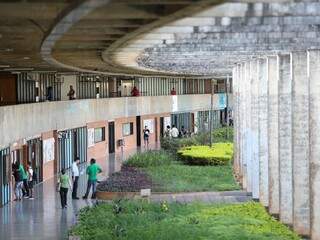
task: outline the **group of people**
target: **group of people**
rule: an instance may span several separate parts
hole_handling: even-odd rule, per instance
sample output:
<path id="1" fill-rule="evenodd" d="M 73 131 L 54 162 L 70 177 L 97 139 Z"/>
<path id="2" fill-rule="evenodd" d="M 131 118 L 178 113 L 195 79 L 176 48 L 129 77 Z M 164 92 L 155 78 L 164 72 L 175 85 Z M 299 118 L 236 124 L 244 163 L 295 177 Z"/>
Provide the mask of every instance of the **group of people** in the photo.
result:
<path id="1" fill-rule="evenodd" d="M 178 128 L 174 125 L 173 124 L 171 128 L 170 125 L 167 125 L 164 136 L 166 137 L 173 138 L 181 138 L 186 137 L 190 134 L 189 133 L 187 130 L 184 126 L 181 126 L 181 128 L 179 132 Z"/>
<path id="2" fill-rule="evenodd" d="M 12 166 L 13 175 L 15 182 L 15 201 L 20 201 L 24 198 L 30 199 L 30 200 L 34 199 L 33 194 L 33 186 L 35 181 L 36 183 L 36 174 L 33 170 L 32 166 L 30 162 L 25 166 L 18 161 L 16 161 Z"/>
<path id="3" fill-rule="evenodd" d="M 72 166 L 72 182 L 65 170 L 65 169 L 62 170 L 58 180 L 58 189 L 60 193 L 61 204 L 62 208 L 66 208 L 67 206 L 67 195 L 70 188 L 72 191 L 72 199 L 76 200 L 80 199 L 78 196 L 78 184 L 79 178 L 81 173 L 79 169 L 80 159 L 76 158 Z M 85 195 L 81 198 L 86 199 L 87 199 L 91 189 L 92 189 L 92 194 L 91 198 L 93 199 L 97 198 L 96 197 L 97 175 L 102 172 L 102 171 L 101 167 L 97 164 L 95 159 L 93 157 L 90 161 L 90 165 L 88 166 L 86 170 L 86 174 L 88 175 L 87 187 Z"/>

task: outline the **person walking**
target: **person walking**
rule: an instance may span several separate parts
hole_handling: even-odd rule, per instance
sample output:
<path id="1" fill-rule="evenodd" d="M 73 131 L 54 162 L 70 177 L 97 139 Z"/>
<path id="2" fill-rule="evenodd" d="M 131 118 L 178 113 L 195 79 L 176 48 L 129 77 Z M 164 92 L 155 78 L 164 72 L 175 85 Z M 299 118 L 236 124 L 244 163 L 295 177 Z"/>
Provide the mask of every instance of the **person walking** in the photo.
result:
<path id="1" fill-rule="evenodd" d="M 92 186 L 92 199 L 95 199 L 96 197 L 96 190 L 97 178 L 97 174 L 101 173 L 102 171 L 101 167 L 97 164 L 96 165 L 96 161 L 93 157 L 90 161 L 90 166 L 87 167 L 86 172 L 88 176 L 87 189 L 85 194 L 83 197 L 83 199 L 87 199 L 91 188 Z"/>
<path id="2" fill-rule="evenodd" d="M 179 131 L 174 124 L 173 126 L 172 124 L 171 134 L 172 138 L 177 138 L 179 135 Z"/>
<path id="3" fill-rule="evenodd" d="M 28 173 L 25 169 L 23 165 L 20 162 L 19 167 L 19 171 L 21 171 L 23 179 L 23 194 L 24 198 L 28 198 L 29 196 L 28 178 Z"/>
<path id="4" fill-rule="evenodd" d="M 65 169 L 62 169 L 61 174 L 59 178 L 59 184 L 61 204 L 62 208 L 67 208 L 67 194 L 70 186 L 71 189 L 71 184 L 69 176 L 66 173 Z"/>
<path id="5" fill-rule="evenodd" d="M 72 199 L 77 199 L 78 201 L 79 197 L 77 197 L 78 182 L 80 173 L 79 172 L 79 168 L 78 166 L 80 162 L 80 159 L 77 157 L 74 161 L 72 167 L 72 178 L 73 182 L 72 193 Z"/>
<path id="6" fill-rule="evenodd" d="M 28 168 L 27 172 L 28 170 L 28 183 L 29 195 L 29 199 L 31 200 L 35 199 L 33 197 L 33 190 L 34 176 L 35 178 L 34 174 L 35 175 L 32 167 L 30 162 L 29 161 L 27 168 Z"/>
<path id="7" fill-rule="evenodd" d="M 150 147 L 149 146 L 149 141 L 150 131 L 146 125 L 145 128 L 143 130 L 144 146 L 146 148 Z"/>
<path id="8" fill-rule="evenodd" d="M 18 201 L 22 200 L 23 196 L 22 187 L 23 189 L 23 178 L 22 173 L 19 168 L 19 165 L 21 165 L 17 162 L 12 165 L 14 180 L 15 178 L 15 197 L 16 197 L 14 201 Z"/>

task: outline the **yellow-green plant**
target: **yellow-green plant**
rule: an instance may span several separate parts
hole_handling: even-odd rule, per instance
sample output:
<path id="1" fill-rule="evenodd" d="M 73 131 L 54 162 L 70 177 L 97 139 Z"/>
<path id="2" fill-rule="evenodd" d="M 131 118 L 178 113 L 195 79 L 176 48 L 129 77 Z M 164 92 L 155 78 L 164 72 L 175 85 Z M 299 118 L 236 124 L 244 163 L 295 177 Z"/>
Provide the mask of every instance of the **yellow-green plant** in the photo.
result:
<path id="1" fill-rule="evenodd" d="M 212 147 L 206 146 L 192 146 L 181 148 L 178 152 L 179 157 L 186 163 L 192 165 L 225 165 L 229 163 L 233 156 L 233 144 L 231 143 L 215 143 Z"/>

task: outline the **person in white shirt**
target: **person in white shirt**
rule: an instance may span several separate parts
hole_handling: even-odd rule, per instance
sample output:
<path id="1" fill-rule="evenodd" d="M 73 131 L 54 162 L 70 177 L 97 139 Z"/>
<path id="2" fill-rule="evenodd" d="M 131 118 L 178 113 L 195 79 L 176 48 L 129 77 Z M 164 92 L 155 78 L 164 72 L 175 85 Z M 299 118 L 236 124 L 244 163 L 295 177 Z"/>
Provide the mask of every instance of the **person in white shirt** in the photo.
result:
<path id="1" fill-rule="evenodd" d="M 74 161 L 72 165 L 72 178 L 73 182 L 72 193 L 72 199 L 79 199 L 79 197 L 77 197 L 77 192 L 79 176 L 80 174 L 78 164 L 79 166 L 80 161 L 78 157 L 74 160 Z"/>
<path id="2" fill-rule="evenodd" d="M 29 195 L 29 199 L 32 199 L 30 200 L 34 199 L 33 196 L 33 190 L 34 178 L 35 174 L 34 176 L 34 171 L 33 171 L 31 163 L 29 162 L 27 166 L 28 168 L 28 179 Z"/>
<path id="3" fill-rule="evenodd" d="M 172 125 L 171 134 L 171 135 L 173 138 L 177 138 L 179 135 L 179 130 L 174 126 L 176 125 Z"/>

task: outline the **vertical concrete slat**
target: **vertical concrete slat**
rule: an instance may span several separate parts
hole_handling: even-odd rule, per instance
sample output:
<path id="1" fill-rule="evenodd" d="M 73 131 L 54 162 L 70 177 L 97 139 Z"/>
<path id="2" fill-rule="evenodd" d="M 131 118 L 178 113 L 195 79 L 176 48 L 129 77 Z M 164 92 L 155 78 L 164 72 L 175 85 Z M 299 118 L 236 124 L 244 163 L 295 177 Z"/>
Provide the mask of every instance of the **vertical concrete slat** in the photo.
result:
<path id="1" fill-rule="evenodd" d="M 320 51 L 319 50 L 308 51 L 308 67 L 309 89 L 310 98 L 309 99 L 309 118 L 310 116 L 309 122 L 310 136 L 309 134 L 310 154 L 310 176 L 311 218 L 311 236 L 312 240 L 320 240 L 320 156 L 320 122 L 319 120 L 320 112 Z"/>
<path id="2" fill-rule="evenodd" d="M 259 126 L 259 154 L 260 176 L 259 181 L 260 185 L 259 198 L 261 203 L 265 206 L 269 206 L 269 199 L 268 192 L 269 194 L 268 184 L 269 186 L 268 179 L 268 133 L 267 129 L 268 123 L 268 107 L 267 103 L 268 99 L 268 78 L 267 59 L 258 59 L 258 96 L 259 116 L 258 120 Z"/>
<path id="3" fill-rule="evenodd" d="M 292 87 L 293 91 L 292 106 L 292 127 L 293 139 L 292 143 L 293 149 L 293 223 L 294 229 L 299 235 L 308 236 L 310 233 L 310 206 L 309 171 L 309 91 L 307 71 L 307 52 L 291 52 L 292 72 Z"/>
<path id="4" fill-rule="evenodd" d="M 252 139 L 251 143 L 252 151 L 252 180 L 253 184 L 252 189 L 252 195 L 254 199 L 258 199 L 259 197 L 259 141 L 258 136 L 259 136 L 258 132 L 259 128 L 258 120 L 259 114 L 258 116 L 259 111 L 258 106 L 259 108 L 258 101 L 258 64 L 257 60 L 254 60 L 250 62 L 251 79 L 250 85 L 251 83 L 251 133 Z"/>
<path id="5" fill-rule="evenodd" d="M 278 96 L 278 83 L 279 85 L 278 73 L 277 56 L 273 56 L 267 58 L 268 66 L 268 145 L 269 179 L 269 210 L 270 214 L 275 215 L 279 215 L 279 151 L 278 112 L 279 105 Z"/>
<path id="6" fill-rule="evenodd" d="M 291 64 L 291 59 L 290 55 L 278 55 L 279 81 L 279 150 L 279 162 L 280 176 L 279 180 L 280 184 L 280 220 L 284 223 L 289 225 L 293 225 L 293 197 L 292 195 L 293 189 L 292 162 L 292 87 Z"/>
<path id="7" fill-rule="evenodd" d="M 244 189 L 247 189 L 247 164 L 245 156 L 246 152 L 245 137 L 246 122 L 245 117 L 245 104 L 246 106 L 245 97 L 245 65 L 246 64 L 242 63 L 240 69 L 241 73 L 240 74 L 241 78 L 240 79 L 240 86 L 239 84 L 240 90 L 240 96 L 239 100 L 240 104 L 239 116 L 240 120 L 240 133 L 239 131 L 240 137 L 240 150 L 241 148 L 240 157 L 240 163 L 241 169 L 240 167 L 241 172 L 242 184 Z"/>
<path id="8" fill-rule="evenodd" d="M 245 106 L 244 116 L 245 116 L 246 127 L 244 128 L 245 134 L 245 159 L 246 163 L 247 183 L 247 188 L 246 188 L 248 192 L 252 192 L 253 184 L 252 178 L 253 174 L 252 157 L 252 149 L 251 151 L 252 145 L 251 123 L 251 90 L 250 73 L 251 75 L 250 68 L 250 62 L 246 62 L 245 65 L 245 77 L 244 82 L 245 90 L 244 94 Z"/>
<path id="9" fill-rule="evenodd" d="M 234 132 L 234 170 L 236 175 L 240 174 L 239 173 L 239 158 L 238 139 L 238 72 L 237 74 L 238 69 L 237 66 L 233 68 L 233 74 L 232 78 L 233 86 L 232 84 L 233 90 L 233 98 L 234 110 L 233 114 Z"/>

